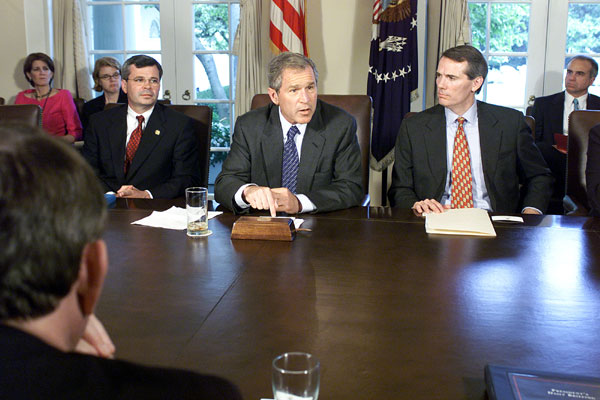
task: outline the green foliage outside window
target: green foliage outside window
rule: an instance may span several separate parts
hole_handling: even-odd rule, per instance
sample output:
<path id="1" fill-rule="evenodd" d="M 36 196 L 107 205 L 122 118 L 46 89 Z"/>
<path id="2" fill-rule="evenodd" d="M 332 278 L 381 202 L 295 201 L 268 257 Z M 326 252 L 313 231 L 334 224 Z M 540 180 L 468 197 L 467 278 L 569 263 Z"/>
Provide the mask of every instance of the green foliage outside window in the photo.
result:
<path id="1" fill-rule="evenodd" d="M 566 51 L 570 54 L 600 53 L 600 4 L 570 4 L 569 9 Z"/>

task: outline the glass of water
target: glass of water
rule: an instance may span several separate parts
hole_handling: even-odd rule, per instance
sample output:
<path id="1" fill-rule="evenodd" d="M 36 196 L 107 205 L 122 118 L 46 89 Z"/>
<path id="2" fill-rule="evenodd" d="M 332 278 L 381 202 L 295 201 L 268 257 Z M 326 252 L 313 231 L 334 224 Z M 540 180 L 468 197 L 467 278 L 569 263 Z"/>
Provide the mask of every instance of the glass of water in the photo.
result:
<path id="1" fill-rule="evenodd" d="M 208 228 L 208 192 L 207 188 L 201 187 L 190 187 L 185 190 L 186 198 L 187 224 L 187 235 L 193 237 L 198 237 L 207 236 L 213 233 Z"/>
<path id="2" fill-rule="evenodd" d="M 275 400 L 317 400 L 319 392 L 320 380 L 320 363 L 314 356 L 308 353 L 298 352 L 291 352 L 280 355 L 273 360 L 272 367 L 272 387 Z"/>

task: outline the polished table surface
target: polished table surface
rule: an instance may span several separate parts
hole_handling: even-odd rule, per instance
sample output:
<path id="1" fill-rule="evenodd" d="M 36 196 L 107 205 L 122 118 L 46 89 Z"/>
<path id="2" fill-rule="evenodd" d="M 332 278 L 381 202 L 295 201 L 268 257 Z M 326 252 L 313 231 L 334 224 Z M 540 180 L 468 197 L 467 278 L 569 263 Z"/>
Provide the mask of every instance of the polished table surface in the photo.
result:
<path id="1" fill-rule="evenodd" d="M 183 231 L 134 226 L 129 223 L 149 215 L 152 209 L 167 209 L 168 205 L 157 200 L 123 203 L 120 199 L 116 209 L 110 211 L 105 238 L 109 248 L 110 268 L 97 312 L 117 345 L 117 357 L 138 362 L 190 369 L 223 376 L 237 383 L 246 399 L 272 397 L 270 383 L 271 359 L 288 350 L 314 353 L 322 363 L 321 399 L 484 399 L 483 367 L 488 363 L 600 376 L 600 220 L 557 216 L 525 216 L 525 224 L 495 224 L 497 238 L 434 236 L 425 234 L 424 221 L 407 211 L 384 208 L 359 208 L 302 218 L 311 232 L 299 232 L 294 242 L 232 241 L 229 234 L 236 216 L 226 213 L 208 223 L 214 235 L 199 239 L 188 238 Z"/>

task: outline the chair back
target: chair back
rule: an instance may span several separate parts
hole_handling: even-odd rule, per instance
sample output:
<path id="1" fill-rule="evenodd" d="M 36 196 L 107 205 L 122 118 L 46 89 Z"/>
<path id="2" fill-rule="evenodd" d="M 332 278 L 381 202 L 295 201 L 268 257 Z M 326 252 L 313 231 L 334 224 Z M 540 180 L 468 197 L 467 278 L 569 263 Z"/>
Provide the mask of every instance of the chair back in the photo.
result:
<path id="1" fill-rule="evenodd" d="M 209 106 L 201 105 L 194 105 L 166 104 L 166 106 L 176 111 L 184 114 L 194 120 L 194 130 L 198 139 L 198 149 L 200 156 L 200 169 L 201 185 L 204 187 L 208 187 L 210 153 L 212 120 L 212 110 Z"/>
<path id="2" fill-rule="evenodd" d="M 535 119 L 533 116 L 529 115 L 525 115 L 524 118 L 526 123 L 530 128 L 532 136 L 535 142 Z"/>
<path id="3" fill-rule="evenodd" d="M 82 98 L 77 97 L 73 99 L 80 121 L 83 121 L 83 109 L 85 102 L 86 101 Z"/>
<path id="4" fill-rule="evenodd" d="M 19 123 L 34 127 L 42 127 L 42 110 L 38 105 L 30 104 L 23 104 L 21 105 L 0 105 L 0 122 Z"/>
<path id="5" fill-rule="evenodd" d="M 5 103 L 5 99 L 2 97 L 0 97 L 0 105 L 4 105 Z"/>
<path id="6" fill-rule="evenodd" d="M 567 165 L 566 188 L 566 194 L 569 199 L 574 202 L 577 207 L 577 214 L 586 214 L 589 209 L 589 204 L 587 198 L 585 172 L 587 161 L 587 155 L 589 132 L 592 127 L 600 123 L 600 111 L 584 110 L 580 110 L 571 112 L 569 117 L 568 128 L 568 142 Z M 578 209 L 582 207 L 586 209 Z"/>
<path id="7" fill-rule="evenodd" d="M 353 116 L 357 123 L 357 137 L 361 153 L 362 181 L 365 197 L 363 201 L 363 205 L 368 205 L 369 199 L 368 193 L 369 189 L 369 164 L 370 150 L 371 128 L 371 98 L 367 95 L 331 95 L 323 94 L 318 96 L 319 99 L 327 103 L 338 107 L 344 110 Z M 251 104 L 251 109 L 255 109 L 267 105 L 271 102 L 268 94 L 258 94 L 253 97 Z"/>

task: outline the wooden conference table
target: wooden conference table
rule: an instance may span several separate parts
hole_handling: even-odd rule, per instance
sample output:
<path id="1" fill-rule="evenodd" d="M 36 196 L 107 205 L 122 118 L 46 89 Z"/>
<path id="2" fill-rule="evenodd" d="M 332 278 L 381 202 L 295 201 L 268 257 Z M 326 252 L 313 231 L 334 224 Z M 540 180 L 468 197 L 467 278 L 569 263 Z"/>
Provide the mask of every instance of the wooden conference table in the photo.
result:
<path id="1" fill-rule="evenodd" d="M 97 312 L 117 345 L 117 357 L 142 363 L 184 368 L 223 376 L 237 383 L 246 399 L 272 398 L 270 383 L 271 359 L 285 351 L 307 351 L 319 357 L 322 366 L 320 399 L 484 399 L 483 367 L 488 363 L 600 376 L 600 219 L 553 216 L 526 216 L 525 225 L 496 224 L 497 238 L 428 236 L 423 221 L 406 210 L 359 208 L 303 218 L 312 232 L 299 232 L 295 242 L 231 241 L 229 232 L 236 217 L 227 213 L 209 222 L 213 235 L 202 239 L 189 239 L 184 232 L 129 225 L 151 212 L 138 208 L 169 208 L 158 201 L 121 202 L 110 212 L 105 237 L 109 248 L 110 268 Z"/>

